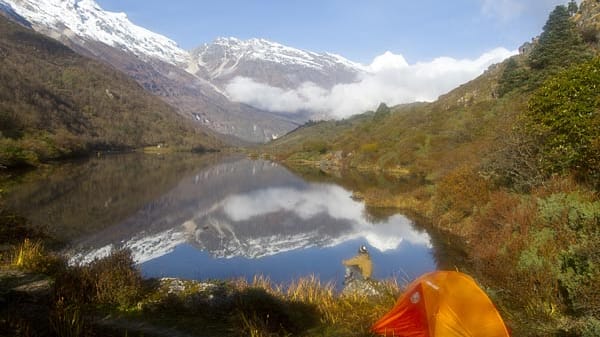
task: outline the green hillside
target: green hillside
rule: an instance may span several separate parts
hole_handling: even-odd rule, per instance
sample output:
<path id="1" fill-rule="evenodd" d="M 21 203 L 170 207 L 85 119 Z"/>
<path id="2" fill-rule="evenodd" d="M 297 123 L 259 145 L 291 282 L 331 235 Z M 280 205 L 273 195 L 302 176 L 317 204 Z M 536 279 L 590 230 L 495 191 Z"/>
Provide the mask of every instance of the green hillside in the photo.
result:
<path id="1" fill-rule="evenodd" d="M 0 166 L 34 165 L 41 161 L 84 154 L 96 150 L 120 150 L 162 144 L 175 148 L 192 149 L 213 149 L 221 146 L 215 137 L 200 129 L 194 129 L 169 106 L 156 97 L 149 94 L 133 80 L 106 65 L 83 57 L 56 41 L 24 28 L 0 16 Z"/>
<path id="2" fill-rule="evenodd" d="M 596 336 L 600 334 L 600 293 L 597 289 L 600 279 L 600 62 L 598 47 L 600 5 L 595 1 L 584 1 L 578 14 L 573 9 L 574 1 L 567 6 L 559 6 L 551 13 L 540 37 L 520 54 L 492 67 L 479 77 L 442 96 L 435 102 L 388 108 L 382 104 L 377 110 L 347 120 L 312 123 L 264 147 L 262 151 L 291 166 L 308 165 L 342 176 L 358 170 L 398 179 L 418 178 L 422 185 L 403 192 L 384 186 L 363 187 L 358 191 L 369 206 L 404 208 L 429 220 L 434 227 L 459 237 L 466 245 L 467 263 L 457 267 L 475 276 L 496 302 L 515 336 L 542 336 L 555 335 Z"/>

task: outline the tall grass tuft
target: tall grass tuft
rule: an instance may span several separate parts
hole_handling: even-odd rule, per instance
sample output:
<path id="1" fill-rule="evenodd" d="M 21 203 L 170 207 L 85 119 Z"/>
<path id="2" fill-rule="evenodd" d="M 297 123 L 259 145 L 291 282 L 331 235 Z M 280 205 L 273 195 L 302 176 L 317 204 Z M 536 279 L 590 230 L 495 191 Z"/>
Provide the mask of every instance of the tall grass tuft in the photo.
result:
<path id="1" fill-rule="evenodd" d="M 85 324 L 82 312 L 82 307 L 78 304 L 70 304 L 66 303 L 64 298 L 60 298 L 55 302 L 49 318 L 50 324 L 56 335 L 60 337 L 75 337 L 84 336 Z"/>
<path id="2" fill-rule="evenodd" d="M 64 261 L 58 256 L 48 253 L 40 240 L 32 240 L 25 238 L 21 244 L 16 248 L 13 254 L 12 263 L 13 266 L 20 269 L 33 272 L 46 273 L 56 272 L 60 267 L 64 266 Z"/>
<path id="3" fill-rule="evenodd" d="M 261 289 L 265 291 L 270 294 L 276 295 L 280 293 L 281 291 L 281 286 L 273 283 L 270 279 L 269 277 L 262 275 L 255 275 L 251 284 L 250 285 L 251 287 Z"/>
<path id="4" fill-rule="evenodd" d="M 44 256 L 44 249 L 43 244 L 39 241 L 32 241 L 26 238 L 20 246 L 16 249 L 16 253 L 13 260 L 13 265 L 19 268 L 27 269 L 31 269 L 39 264 L 40 260 L 42 260 Z"/>
<path id="5" fill-rule="evenodd" d="M 333 283 L 322 284 L 316 276 L 312 275 L 307 277 L 298 279 L 298 280 L 291 283 L 287 289 L 287 291 L 284 295 L 288 300 L 300 302 L 316 306 L 320 314 L 320 319 L 321 323 L 335 323 L 338 321 L 336 311 L 337 303 Z"/>

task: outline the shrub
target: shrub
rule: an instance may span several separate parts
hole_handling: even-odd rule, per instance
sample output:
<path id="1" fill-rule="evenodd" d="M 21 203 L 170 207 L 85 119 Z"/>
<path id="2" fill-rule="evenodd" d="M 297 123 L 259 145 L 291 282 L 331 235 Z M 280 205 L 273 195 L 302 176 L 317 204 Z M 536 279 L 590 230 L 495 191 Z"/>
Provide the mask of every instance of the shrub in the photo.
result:
<path id="1" fill-rule="evenodd" d="M 544 173 L 539 163 L 540 141 L 533 135 L 523 131 L 520 124 L 513 129 L 498 138 L 494 149 L 490 152 L 484 163 L 484 171 L 492 177 L 496 185 L 503 187 L 508 187 L 518 192 L 528 192 L 532 189 L 541 185 L 544 181 Z"/>
<path id="2" fill-rule="evenodd" d="M 140 298 L 142 290 L 142 277 L 133 260 L 130 251 L 126 250 L 119 250 L 114 252 L 106 258 L 94 261 L 87 267 L 89 275 L 93 280 L 95 291 L 95 299 L 98 303 L 118 305 L 125 307 L 135 304 Z"/>
<path id="3" fill-rule="evenodd" d="M 556 233 L 552 230 L 548 228 L 544 228 L 544 229 L 531 233 L 532 242 L 528 246 L 527 248 L 520 253 L 517 265 L 518 271 L 539 274 L 541 278 L 544 275 L 548 275 L 547 271 L 552 268 L 554 264 L 552 260 L 548 261 L 548 250 L 552 248 L 548 245 L 553 245 L 555 239 Z"/>
<path id="4" fill-rule="evenodd" d="M 119 250 L 113 252 L 107 257 L 97 260 L 86 266 L 73 266 L 56 276 L 55 301 L 65 300 L 66 305 L 81 305 L 92 304 L 104 306 L 118 306 L 122 308 L 127 308 L 136 303 L 141 297 L 143 293 L 142 276 L 135 266 L 129 250 Z"/>
<path id="5" fill-rule="evenodd" d="M 464 217 L 473 214 L 474 208 L 484 205 L 489 199 L 489 189 L 488 182 L 484 179 L 472 168 L 468 166 L 463 166 L 454 170 L 445 176 L 438 182 L 434 197 L 434 213 L 439 216 L 449 211 L 455 212 Z"/>
<path id="6" fill-rule="evenodd" d="M 547 181 L 545 187 L 534 189 L 530 195 L 520 195 L 503 191 L 491 193 L 489 201 L 474 217 L 475 231 L 469 238 L 471 242 L 474 265 L 488 280 L 493 287 L 502 290 L 497 293 L 513 308 L 525 308 L 523 317 L 514 318 L 524 322 L 539 322 L 537 327 L 527 326 L 524 330 L 530 332 L 537 328 L 549 331 L 561 329 L 574 330 L 579 321 L 578 317 L 596 317 L 600 312 L 600 292 L 597 288 L 600 278 L 600 203 L 594 191 L 585 191 L 568 179 L 554 179 Z"/>
<path id="7" fill-rule="evenodd" d="M 361 145 L 360 150 L 363 153 L 373 153 L 377 152 L 379 148 L 379 144 L 375 142 L 371 143 L 369 143 Z"/>
<path id="8" fill-rule="evenodd" d="M 596 186 L 600 186 L 600 115 L 600 101 L 597 90 L 600 86 L 600 57 L 591 61 L 571 68 L 550 79 L 539 89 L 534 93 L 529 102 L 528 116 L 530 120 L 527 131 L 542 141 L 540 157 L 543 169 L 549 174 L 574 172 L 580 180 L 588 182 Z"/>
<path id="9" fill-rule="evenodd" d="M 303 143 L 302 150 L 306 152 L 317 152 L 321 154 L 325 154 L 330 148 L 328 143 L 326 141 L 316 140 L 310 140 L 312 141 L 307 141 Z"/>
<path id="10" fill-rule="evenodd" d="M 600 336 L 600 319 L 593 317 L 588 317 L 584 322 L 583 327 L 581 333 L 581 337 L 593 337 Z"/>

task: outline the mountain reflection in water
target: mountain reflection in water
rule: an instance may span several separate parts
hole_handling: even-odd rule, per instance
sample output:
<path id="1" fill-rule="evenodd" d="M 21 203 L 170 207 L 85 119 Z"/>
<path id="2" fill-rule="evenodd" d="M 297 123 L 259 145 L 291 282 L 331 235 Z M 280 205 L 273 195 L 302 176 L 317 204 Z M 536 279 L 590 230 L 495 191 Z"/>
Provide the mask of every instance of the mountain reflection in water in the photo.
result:
<path id="1" fill-rule="evenodd" d="M 352 192 L 331 183 L 310 183 L 272 162 L 239 158 L 226 158 L 202 165 L 196 170 L 185 170 L 179 180 L 163 193 L 147 201 L 124 219 L 94 233 L 74 240 L 71 246 L 72 263 L 84 263 L 107 254 L 114 248 L 128 248 L 146 276 L 168 276 L 200 279 L 242 277 L 251 278 L 256 274 L 262 274 L 276 281 L 285 282 L 299 276 L 316 274 L 323 280 L 341 280 L 343 273 L 341 260 L 353 256 L 359 244 L 368 244 L 375 266 L 375 277 L 380 278 L 392 276 L 411 278 L 436 268 L 432 255 L 430 238 L 426 232 L 416 230 L 409 219 L 399 214 L 375 221 L 367 215 L 364 203 L 351 199 Z M 137 174 L 142 176 L 147 173 L 142 171 Z"/>

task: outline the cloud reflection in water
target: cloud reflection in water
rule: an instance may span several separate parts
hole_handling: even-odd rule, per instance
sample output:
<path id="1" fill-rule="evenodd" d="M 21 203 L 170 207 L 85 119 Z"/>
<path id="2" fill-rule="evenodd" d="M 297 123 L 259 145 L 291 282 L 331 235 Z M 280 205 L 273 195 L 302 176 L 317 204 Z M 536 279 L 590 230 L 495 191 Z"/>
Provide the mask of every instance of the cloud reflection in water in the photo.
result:
<path id="1" fill-rule="evenodd" d="M 224 202 L 223 208 L 227 216 L 233 221 L 245 221 L 255 217 L 283 211 L 293 213 L 305 221 L 323 212 L 333 219 L 344 220 L 350 225 L 351 231 L 344 236 L 344 241 L 362 237 L 366 239 L 370 245 L 382 251 L 397 249 L 403 240 L 416 244 L 431 246 L 429 236 L 424 232 L 418 232 L 413 228 L 410 220 L 401 215 L 393 215 L 385 222 L 373 224 L 368 222 L 365 217 L 365 207 L 364 203 L 353 200 L 350 192 L 336 185 L 312 184 L 305 189 L 285 188 L 268 188 L 241 195 L 230 196 Z"/>

